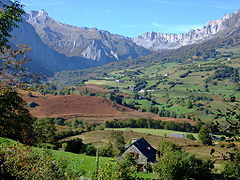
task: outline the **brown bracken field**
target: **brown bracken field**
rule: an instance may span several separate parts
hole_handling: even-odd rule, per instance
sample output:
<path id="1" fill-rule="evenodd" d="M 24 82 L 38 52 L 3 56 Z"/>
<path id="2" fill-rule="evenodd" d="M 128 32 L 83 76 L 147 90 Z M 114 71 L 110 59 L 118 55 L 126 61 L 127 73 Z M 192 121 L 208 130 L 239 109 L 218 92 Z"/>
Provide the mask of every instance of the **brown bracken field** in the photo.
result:
<path id="1" fill-rule="evenodd" d="M 43 96 L 34 92 L 34 97 L 29 97 L 23 92 L 23 96 L 26 102 L 34 102 L 38 104 L 35 108 L 30 108 L 30 113 L 35 116 L 41 118 L 45 117 L 56 118 L 64 118 L 66 119 L 77 118 L 88 121 L 88 122 L 92 123 L 96 122 L 100 123 L 109 120 L 126 120 L 132 118 L 151 118 L 155 120 L 170 121 L 181 122 L 186 121 L 192 124 L 195 122 L 188 119 L 184 119 L 164 117 L 160 117 L 154 113 L 144 112 L 140 112 L 118 104 L 113 103 L 112 101 L 105 98 L 99 97 L 88 96 L 76 95 L 71 95 L 57 96 L 49 95 Z"/>

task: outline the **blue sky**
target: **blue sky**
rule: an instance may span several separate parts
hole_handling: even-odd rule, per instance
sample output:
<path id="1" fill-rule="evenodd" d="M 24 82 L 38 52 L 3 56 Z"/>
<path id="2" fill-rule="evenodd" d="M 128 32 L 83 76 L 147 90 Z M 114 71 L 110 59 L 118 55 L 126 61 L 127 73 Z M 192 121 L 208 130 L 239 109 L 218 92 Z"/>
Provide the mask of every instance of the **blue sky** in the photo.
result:
<path id="1" fill-rule="evenodd" d="M 240 0 L 21 0 L 20 2 L 25 5 L 25 11 L 45 9 L 51 17 L 60 22 L 83 27 L 95 27 L 103 30 L 107 30 L 114 34 L 118 34 L 130 37 L 134 37 L 143 34 L 143 33 L 152 31 L 166 33 L 183 33 L 193 29 L 199 28 L 206 24 L 210 20 L 222 18 L 224 14 L 236 12 L 235 11 L 240 8 Z"/>

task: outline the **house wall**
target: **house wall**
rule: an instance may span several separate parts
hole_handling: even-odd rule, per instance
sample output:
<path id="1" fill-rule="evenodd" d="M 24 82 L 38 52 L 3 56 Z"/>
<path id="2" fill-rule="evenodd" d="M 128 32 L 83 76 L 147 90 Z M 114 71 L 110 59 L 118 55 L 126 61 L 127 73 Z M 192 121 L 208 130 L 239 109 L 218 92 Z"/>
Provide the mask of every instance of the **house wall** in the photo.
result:
<path id="1" fill-rule="evenodd" d="M 138 160 L 137 158 L 136 160 L 137 164 L 145 164 L 143 165 L 147 164 L 147 157 L 146 157 L 136 148 L 137 147 L 133 145 L 127 149 L 122 155 L 123 156 L 129 153 L 135 153 L 139 154 Z"/>

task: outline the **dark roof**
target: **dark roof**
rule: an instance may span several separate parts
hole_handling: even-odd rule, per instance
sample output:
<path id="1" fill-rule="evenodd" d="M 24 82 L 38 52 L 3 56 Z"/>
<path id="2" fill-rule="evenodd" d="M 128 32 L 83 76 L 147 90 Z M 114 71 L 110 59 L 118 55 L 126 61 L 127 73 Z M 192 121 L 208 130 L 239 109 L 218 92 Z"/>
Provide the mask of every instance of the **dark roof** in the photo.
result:
<path id="1" fill-rule="evenodd" d="M 142 138 L 138 140 L 131 144 L 129 147 L 133 145 L 135 145 L 142 154 L 147 157 L 149 161 L 153 163 L 156 162 L 156 154 L 157 150 L 150 145 L 144 138 Z"/>

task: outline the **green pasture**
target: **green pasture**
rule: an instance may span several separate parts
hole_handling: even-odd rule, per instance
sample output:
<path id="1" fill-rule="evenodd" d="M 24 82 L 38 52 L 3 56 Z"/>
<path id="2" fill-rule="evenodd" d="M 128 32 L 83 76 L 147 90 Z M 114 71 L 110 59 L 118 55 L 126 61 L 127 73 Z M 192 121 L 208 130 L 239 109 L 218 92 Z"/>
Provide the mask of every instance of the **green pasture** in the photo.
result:
<path id="1" fill-rule="evenodd" d="M 162 129 L 155 129 L 139 128 L 106 128 L 106 130 L 113 130 L 126 131 L 130 131 L 139 133 L 143 133 L 148 134 L 160 136 L 168 136 L 172 133 L 177 133 L 186 134 L 184 135 L 188 134 L 192 134 L 197 140 L 198 136 L 198 133 L 191 133 L 187 132 L 177 131 Z"/>

